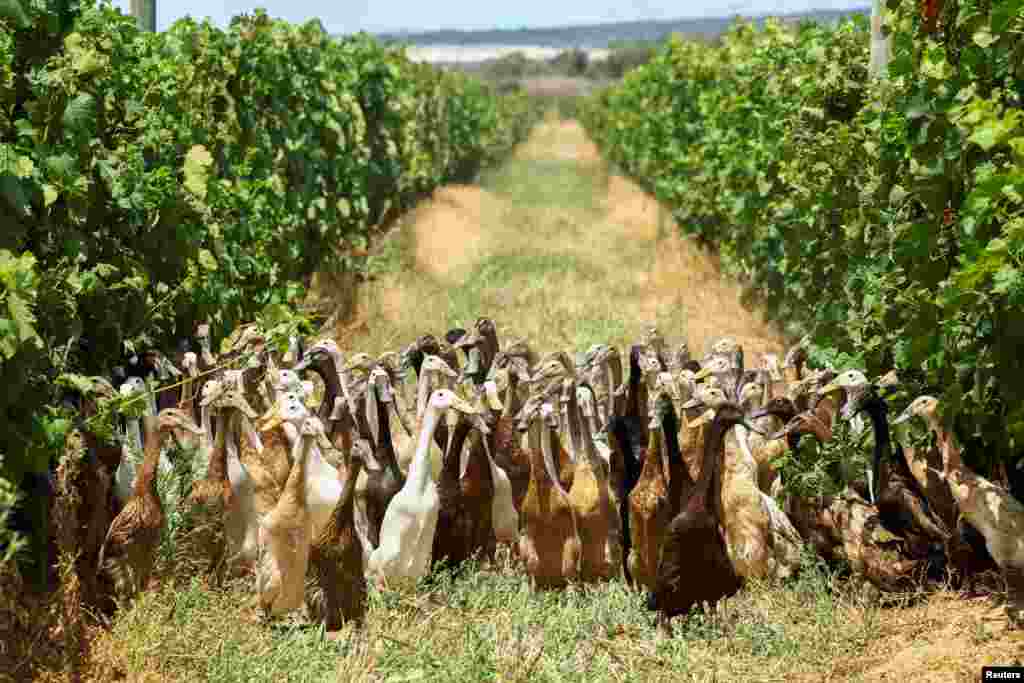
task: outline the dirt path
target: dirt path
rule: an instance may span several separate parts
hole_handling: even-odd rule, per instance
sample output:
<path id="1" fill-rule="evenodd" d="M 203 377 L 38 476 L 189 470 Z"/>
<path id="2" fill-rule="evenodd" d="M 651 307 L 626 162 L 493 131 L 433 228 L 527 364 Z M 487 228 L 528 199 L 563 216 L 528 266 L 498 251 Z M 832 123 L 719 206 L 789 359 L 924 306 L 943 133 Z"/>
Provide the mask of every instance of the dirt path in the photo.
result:
<path id="1" fill-rule="evenodd" d="M 484 175 L 479 185 L 446 187 L 404 219 L 373 260 L 379 277 L 363 291 L 356 321 L 337 330 L 339 341 L 347 348 L 378 352 L 401 345 L 427 331 L 439 333 L 456 326 L 469 327 L 479 315 L 495 319 L 501 340 L 524 336 L 542 351 L 556 349 L 581 350 L 598 341 L 624 345 L 637 340 L 645 324 L 655 322 L 672 344 L 685 339 L 695 353 L 703 353 L 714 340 L 727 334 L 737 337 L 755 363 L 762 352 L 781 352 L 784 338 L 757 314 L 739 305 L 740 287 L 720 274 L 715 261 L 692 242 L 672 234 L 659 239 L 659 210 L 657 204 L 630 181 L 610 172 L 577 123 L 549 120 L 502 166 Z"/>

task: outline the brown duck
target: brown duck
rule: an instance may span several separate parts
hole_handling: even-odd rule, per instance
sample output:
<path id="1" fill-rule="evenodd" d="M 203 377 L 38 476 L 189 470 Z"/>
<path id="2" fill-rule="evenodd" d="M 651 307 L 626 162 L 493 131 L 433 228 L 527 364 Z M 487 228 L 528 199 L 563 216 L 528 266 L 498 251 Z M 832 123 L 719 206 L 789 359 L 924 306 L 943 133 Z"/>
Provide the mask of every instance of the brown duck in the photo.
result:
<path id="1" fill-rule="evenodd" d="M 145 456 L 134 484 L 133 494 L 111 524 L 99 554 L 97 566 L 98 579 L 115 595 L 122 600 L 129 599 L 147 586 L 153 569 L 165 519 L 162 504 L 157 491 L 156 476 L 162 445 L 177 427 L 197 434 L 200 428 L 184 413 L 175 409 L 167 409 L 154 416 L 143 417 Z"/>
<path id="2" fill-rule="evenodd" d="M 364 439 L 353 443 L 341 496 L 329 521 L 311 547 L 309 561 L 319 590 L 312 600 L 306 599 L 312 619 L 323 622 L 327 631 L 337 631 L 346 621 L 362 625 L 367 609 L 367 585 L 364 566 L 364 550 L 355 526 L 354 516 L 355 484 L 370 452 L 369 444 Z"/>

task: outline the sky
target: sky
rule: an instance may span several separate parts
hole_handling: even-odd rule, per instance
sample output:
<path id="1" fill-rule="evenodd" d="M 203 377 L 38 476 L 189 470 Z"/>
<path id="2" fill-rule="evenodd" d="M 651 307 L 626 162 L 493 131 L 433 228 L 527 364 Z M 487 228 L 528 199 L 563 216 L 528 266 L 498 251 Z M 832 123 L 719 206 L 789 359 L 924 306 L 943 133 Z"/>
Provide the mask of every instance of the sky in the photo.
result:
<path id="1" fill-rule="evenodd" d="M 868 6 L 871 0 L 682 0 L 633 0 L 626 2 L 611 0 L 518 0 L 512 2 L 469 0 L 262 0 L 157 0 L 157 29 L 162 31 L 179 18 L 190 16 L 198 20 L 209 18 L 218 26 L 225 27 L 233 16 L 263 7 L 271 16 L 298 23 L 319 17 L 329 33 L 378 32 L 406 30 L 529 28 L 625 21 L 742 15 L 784 14 L 815 9 L 848 9 Z M 114 0 L 114 5 L 128 13 L 129 0 Z"/>

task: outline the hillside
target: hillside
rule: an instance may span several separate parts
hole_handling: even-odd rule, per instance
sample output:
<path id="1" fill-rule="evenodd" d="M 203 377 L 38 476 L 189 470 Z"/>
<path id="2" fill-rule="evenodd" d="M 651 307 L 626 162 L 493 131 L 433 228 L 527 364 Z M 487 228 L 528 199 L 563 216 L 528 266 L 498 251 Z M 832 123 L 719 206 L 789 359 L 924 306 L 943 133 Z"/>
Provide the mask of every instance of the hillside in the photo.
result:
<path id="1" fill-rule="evenodd" d="M 544 28 L 503 29 L 470 31 L 446 30 L 427 32 L 383 33 L 376 36 L 385 42 L 410 44 L 417 46 L 510 46 L 560 48 L 576 47 L 591 48 L 603 48 L 617 42 L 658 41 L 673 33 L 679 33 L 692 38 L 713 39 L 721 35 L 737 16 L 724 16 L 623 22 Z M 823 22 L 829 22 L 853 14 L 868 14 L 870 10 L 866 7 L 860 10 L 821 10 L 779 16 L 788 21 L 807 19 Z M 760 24 L 765 20 L 763 16 L 754 19 Z"/>

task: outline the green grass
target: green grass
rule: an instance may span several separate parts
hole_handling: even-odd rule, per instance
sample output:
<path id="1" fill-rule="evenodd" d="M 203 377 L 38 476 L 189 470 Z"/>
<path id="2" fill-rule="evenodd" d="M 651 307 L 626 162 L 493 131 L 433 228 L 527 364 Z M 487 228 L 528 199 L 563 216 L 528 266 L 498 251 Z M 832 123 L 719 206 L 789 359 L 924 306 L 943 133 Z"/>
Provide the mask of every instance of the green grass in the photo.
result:
<path id="1" fill-rule="evenodd" d="M 505 564 L 496 569 L 472 566 L 457 579 L 444 570 L 422 583 L 415 595 L 371 590 L 370 614 L 364 632 L 346 627 L 337 640 L 327 640 L 319 627 L 299 623 L 271 626 L 255 624 L 247 603 L 251 596 L 240 584 L 219 593 L 196 582 L 178 591 L 166 588 L 143 595 L 119 620 L 100 650 L 101 672 L 135 677 L 153 671 L 170 680 L 211 681 L 280 681 L 374 680 L 488 681 L 707 680 L 711 674 L 741 680 L 782 680 L 792 672 L 820 670 L 825 652 L 856 656 L 878 636 L 878 608 L 863 605 L 841 590 L 829 572 L 816 565 L 784 587 L 753 586 L 736 597 L 717 616 L 698 613 L 676 624 L 674 638 L 667 639 L 655 632 L 652 614 L 644 610 L 642 597 L 618 581 L 594 586 L 574 586 L 564 591 L 532 593 L 521 569 Z"/>
<path id="2" fill-rule="evenodd" d="M 509 199 L 516 204 L 533 208 L 554 207 L 594 211 L 603 192 L 604 174 L 600 167 L 581 164 L 574 160 L 525 158 L 527 159 L 514 159 L 481 175 L 480 183 L 484 188 Z"/>

